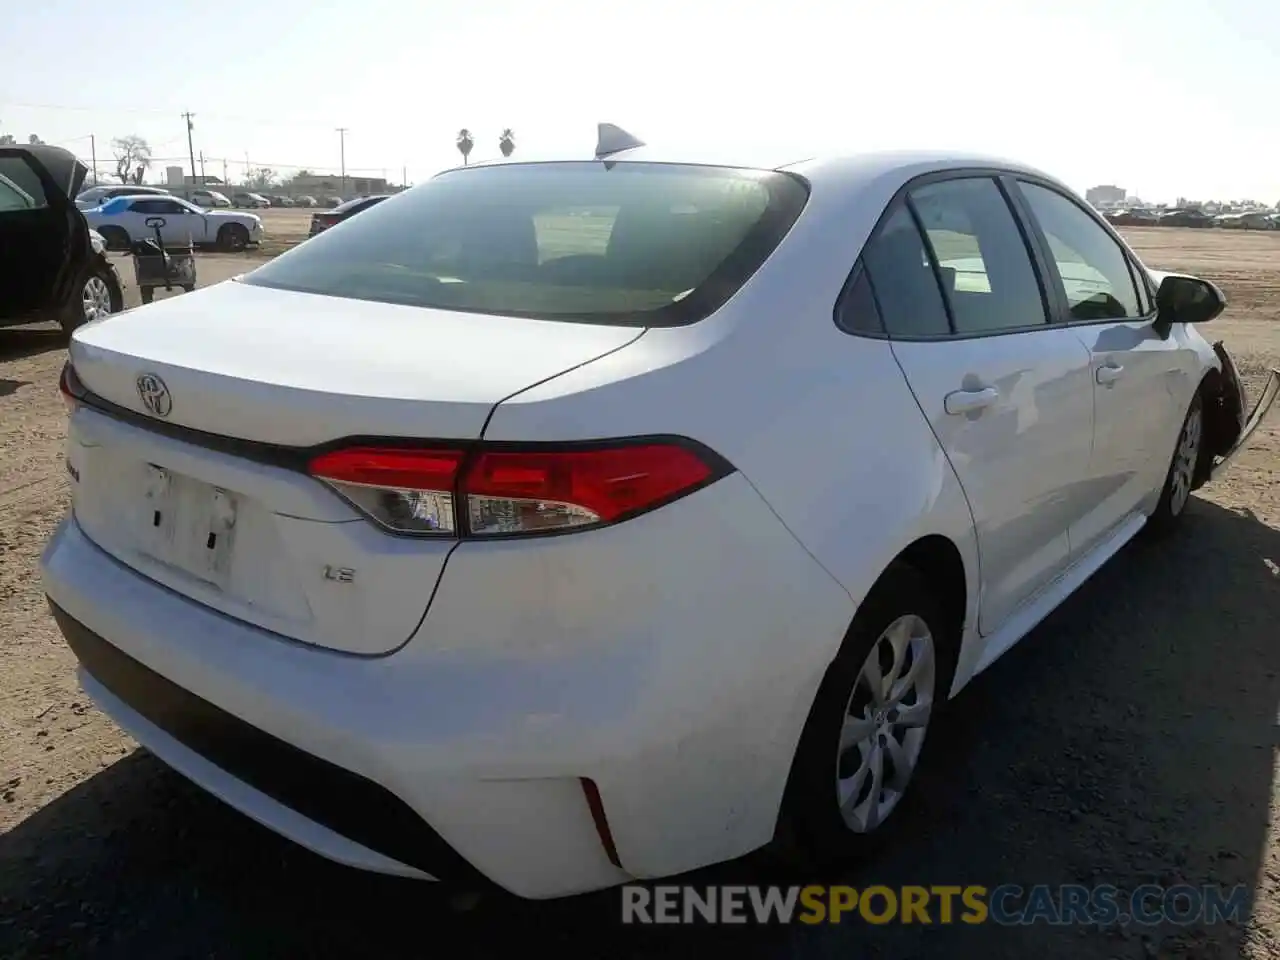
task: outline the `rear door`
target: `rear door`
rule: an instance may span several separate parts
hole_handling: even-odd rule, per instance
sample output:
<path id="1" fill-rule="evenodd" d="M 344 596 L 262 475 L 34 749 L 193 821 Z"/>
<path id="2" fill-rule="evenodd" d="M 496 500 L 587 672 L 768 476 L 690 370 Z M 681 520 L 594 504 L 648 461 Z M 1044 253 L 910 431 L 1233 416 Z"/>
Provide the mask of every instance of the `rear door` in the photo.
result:
<path id="1" fill-rule="evenodd" d="M 1009 205 L 1006 186 L 994 175 L 951 175 L 930 178 L 910 190 L 864 253 L 864 262 L 899 364 L 959 479 L 973 513 L 980 554 L 980 630 L 989 635 L 1067 566 L 1071 557 L 1067 532 L 1082 508 L 1079 487 L 1086 475 L 1092 431 L 1092 398 L 1088 353 L 1072 331 L 1048 324 L 1048 300 L 1040 280 L 1041 269 Z"/>
<path id="2" fill-rule="evenodd" d="M 161 240 L 167 240 L 164 234 L 168 227 L 169 217 L 162 213 L 162 201 L 151 198 L 128 201 L 128 207 L 117 216 L 121 226 L 128 231 L 132 240 L 155 239 L 155 228 L 147 223 L 150 221 L 165 220 L 166 224 L 161 229 Z"/>
<path id="3" fill-rule="evenodd" d="M 1022 180 L 1017 185 L 1044 244 L 1051 277 L 1063 295 L 1060 322 L 1070 327 L 1090 352 L 1095 411 L 1095 431 L 1089 466 L 1089 509 L 1071 529 L 1072 552 L 1080 556 L 1090 551 L 1138 510 L 1143 500 L 1163 482 L 1178 432 L 1196 385 L 1197 358 L 1182 336 L 1162 337 L 1154 328 L 1154 295 L 1123 247 L 1097 219 L 1076 201 L 1049 185 Z"/>
<path id="4" fill-rule="evenodd" d="M 0 198 L 0 319 L 14 319 L 61 308 L 71 295 L 74 282 L 83 270 L 90 252 L 87 225 L 78 209 L 41 163 L 22 148 L 0 148 L 0 174 L 7 183 Z"/>

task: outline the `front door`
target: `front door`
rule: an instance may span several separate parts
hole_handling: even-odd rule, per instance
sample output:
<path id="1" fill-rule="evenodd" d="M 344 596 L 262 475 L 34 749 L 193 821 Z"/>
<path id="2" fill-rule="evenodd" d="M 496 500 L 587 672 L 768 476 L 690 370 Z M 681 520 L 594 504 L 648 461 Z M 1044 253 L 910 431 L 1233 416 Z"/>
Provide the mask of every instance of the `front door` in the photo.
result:
<path id="1" fill-rule="evenodd" d="M 1081 506 L 1078 487 L 1087 470 L 1092 433 L 1092 393 L 1088 353 L 1070 329 L 1049 325 L 1045 298 L 1025 240 L 1001 186 L 990 176 L 934 180 L 911 191 L 908 207 L 899 207 L 863 256 L 898 362 L 957 475 L 973 513 L 980 557 L 979 630 L 988 635 L 1067 567 L 1071 557 L 1067 533 Z"/>
<path id="2" fill-rule="evenodd" d="M 166 198 L 153 201 L 156 210 L 165 221 L 165 225 L 160 230 L 166 247 L 185 247 L 194 242 L 199 242 L 203 237 L 203 217 L 176 200 Z"/>
<path id="3" fill-rule="evenodd" d="M 1162 487 L 1186 410 L 1195 389 L 1195 361 L 1179 330 L 1164 338 L 1152 327 L 1156 312 L 1148 286 L 1138 278 L 1136 266 L 1106 228 L 1071 198 L 1041 183 L 1021 182 L 1017 185 L 1047 246 L 1056 283 L 1063 295 L 1064 323 L 1072 329 L 1089 352 L 1094 395 L 1095 429 L 1089 467 L 1089 506 L 1070 532 L 1073 555 L 1086 555 L 1144 506 L 1144 501 Z"/>

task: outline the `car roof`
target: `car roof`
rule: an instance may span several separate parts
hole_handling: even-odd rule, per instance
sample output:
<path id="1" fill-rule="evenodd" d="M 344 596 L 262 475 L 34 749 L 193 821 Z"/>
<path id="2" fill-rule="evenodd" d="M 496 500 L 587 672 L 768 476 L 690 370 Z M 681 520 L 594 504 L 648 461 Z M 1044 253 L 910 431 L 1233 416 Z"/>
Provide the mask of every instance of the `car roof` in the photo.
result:
<path id="1" fill-rule="evenodd" d="M 108 198 L 112 201 L 145 200 L 156 200 L 160 199 L 177 200 L 182 199 L 169 195 L 150 193 L 122 193 Z"/>
<path id="2" fill-rule="evenodd" d="M 600 158 L 585 154 L 577 156 L 563 154 L 537 157 L 503 158 L 453 167 L 448 172 L 497 166 L 555 162 L 603 160 L 609 162 L 679 164 L 793 172 L 805 178 L 814 187 L 832 187 L 852 191 L 885 180 L 906 181 L 920 175 L 952 169 L 994 169 L 1020 173 L 1060 184 L 1057 178 L 1031 165 L 993 153 L 938 149 L 863 150 L 841 146 L 809 149 L 766 144 L 743 145 L 673 146 L 644 145 L 616 152 Z"/>

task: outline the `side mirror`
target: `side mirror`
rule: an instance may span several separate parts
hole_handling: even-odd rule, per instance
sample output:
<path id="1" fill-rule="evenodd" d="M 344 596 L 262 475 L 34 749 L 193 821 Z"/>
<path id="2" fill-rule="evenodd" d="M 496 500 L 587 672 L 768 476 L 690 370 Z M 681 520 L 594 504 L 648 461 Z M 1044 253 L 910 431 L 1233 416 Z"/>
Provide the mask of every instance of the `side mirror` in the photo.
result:
<path id="1" fill-rule="evenodd" d="M 1206 323 L 1218 317 L 1226 308 L 1226 298 L 1218 287 L 1209 281 L 1187 275 L 1171 274 L 1164 277 L 1159 286 L 1156 297 L 1157 313 L 1155 328 L 1162 337 L 1168 336 L 1173 325 L 1181 323 Z"/>

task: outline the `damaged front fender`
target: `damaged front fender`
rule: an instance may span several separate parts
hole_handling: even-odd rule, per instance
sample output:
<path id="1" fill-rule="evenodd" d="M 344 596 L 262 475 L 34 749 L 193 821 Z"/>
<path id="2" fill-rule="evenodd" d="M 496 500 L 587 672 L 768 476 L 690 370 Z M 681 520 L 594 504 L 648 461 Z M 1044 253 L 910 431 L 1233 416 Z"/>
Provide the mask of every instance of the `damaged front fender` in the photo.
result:
<path id="1" fill-rule="evenodd" d="M 1219 475 L 1246 445 L 1249 439 L 1268 413 L 1280 392 L 1280 370 L 1271 370 L 1258 400 L 1248 414 L 1246 392 L 1235 365 L 1222 342 L 1213 343 L 1213 349 L 1221 364 L 1221 370 L 1212 372 L 1206 380 L 1203 399 L 1204 407 L 1206 456 L 1202 458 L 1195 485 L 1200 486 Z"/>

